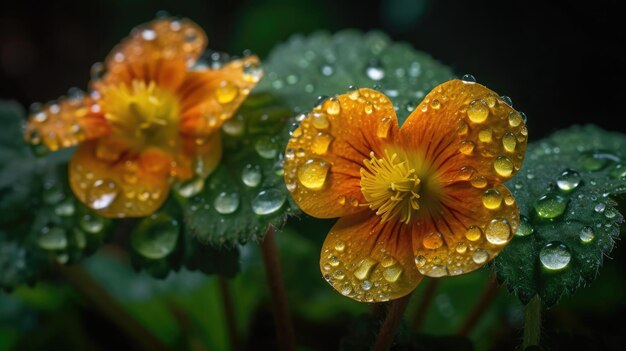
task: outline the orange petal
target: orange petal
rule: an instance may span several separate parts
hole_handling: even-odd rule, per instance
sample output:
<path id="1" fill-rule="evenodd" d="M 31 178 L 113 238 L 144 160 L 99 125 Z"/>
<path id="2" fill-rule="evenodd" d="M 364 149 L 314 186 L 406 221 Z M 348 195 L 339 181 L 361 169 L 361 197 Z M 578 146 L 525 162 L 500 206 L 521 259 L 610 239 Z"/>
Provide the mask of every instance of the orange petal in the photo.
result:
<path id="1" fill-rule="evenodd" d="M 101 137 L 110 133 L 110 127 L 103 114 L 100 110 L 100 106 L 93 101 L 90 97 L 80 98 L 62 98 L 55 102 L 48 103 L 38 112 L 31 114 L 27 125 L 25 137 L 29 142 L 37 144 L 42 142 L 49 149 L 53 151 L 75 145 L 83 141 Z"/>
<path id="2" fill-rule="evenodd" d="M 467 183 L 456 183 L 445 188 L 439 208 L 413 225 L 412 244 L 418 269 L 422 274 L 433 277 L 462 274 L 478 269 L 496 256 L 512 238 L 519 224 L 519 210 L 511 193 L 502 184 L 492 188 L 478 189 Z"/>
<path id="3" fill-rule="evenodd" d="M 230 119 L 263 75 L 257 56 L 250 56 L 242 59 L 229 62 L 220 69 L 188 72 L 177 93 L 181 100 L 181 133 L 190 136 L 207 136 L 220 128 L 224 121 Z"/>
<path id="4" fill-rule="evenodd" d="M 299 128 L 294 131 L 286 149 L 284 167 L 286 184 L 298 206 L 309 215 L 320 218 L 334 218 L 356 213 L 366 208 L 359 204 L 365 202 L 360 185 L 360 169 L 364 166 L 363 161 L 370 158 L 370 152 L 382 155 L 383 145 L 394 142 L 398 133 L 398 126 L 395 111 L 390 101 L 385 95 L 370 89 L 361 89 L 325 101 L 322 105 L 315 107 L 301 123 Z"/>
<path id="5" fill-rule="evenodd" d="M 152 21 L 137 27 L 132 30 L 130 35 L 111 51 L 105 62 L 106 73 L 101 81 L 95 81 L 94 84 L 97 89 L 110 84 L 118 85 L 122 83 L 130 84 L 131 80 L 141 80 L 146 82 L 155 81 L 158 86 L 175 90 L 180 84 L 188 67 L 195 63 L 206 47 L 208 40 L 202 29 L 195 23 L 187 19 L 164 18 Z"/>
<path id="6" fill-rule="evenodd" d="M 167 197 L 169 190 L 169 169 L 156 171 L 143 167 L 150 160 L 162 163 L 163 154 L 154 152 L 143 155 L 130 155 L 126 152 L 120 153 L 116 160 L 112 155 L 108 158 L 101 158 L 98 154 L 98 141 L 92 141 L 81 144 L 69 164 L 69 179 L 72 190 L 79 200 L 102 216 L 109 217 L 143 217 L 151 214 L 159 208 Z"/>
<path id="7" fill-rule="evenodd" d="M 500 99 L 496 93 L 477 83 L 470 83 L 457 80 L 451 80 L 433 89 L 410 116 L 401 129 L 403 143 L 411 148 L 423 151 L 427 159 L 438 172 L 442 182 L 470 181 L 476 177 L 478 183 L 500 183 L 514 176 L 521 166 L 524 158 L 527 141 L 527 129 L 520 114 Z"/>
<path id="8" fill-rule="evenodd" d="M 221 133 L 215 133 L 205 138 L 183 138 L 183 146 L 182 151 L 176 156 L 176 161 L 182 167 L 175 169 L 176 177 L 181 180 L 186 180 L 194 176 L 205 179 L 210 175 L 220 162 L 222 154 Z"/>
<path id="9" fill-rule="evenodd" d="M 396 221 L 390 221 L 380 224 L 380 217 L 366 212 L 339 219 L 328 235 L 323 245 L 320 263 L 322 273 L 331 286 L 344 295 L 361 302 L 381 302 L 399 298 L 412 292 L 421 280 L 422 276 L 416 269 L 410 243 L 411 237 L 410 232 L 411 228 Z"/>

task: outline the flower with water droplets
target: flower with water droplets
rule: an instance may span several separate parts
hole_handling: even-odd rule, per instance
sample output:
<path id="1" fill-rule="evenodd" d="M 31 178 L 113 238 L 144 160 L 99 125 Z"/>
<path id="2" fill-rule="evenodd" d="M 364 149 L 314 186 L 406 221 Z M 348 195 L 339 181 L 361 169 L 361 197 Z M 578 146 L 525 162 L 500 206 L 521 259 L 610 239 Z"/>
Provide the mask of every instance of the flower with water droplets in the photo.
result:
<path id="1" fill-rule="evenodd" d="M 358 301 L 376 302 L 399 298 L 411 292 L 424 276 L 437 277 L 463 274 L 479 268 L 495 257 L 512 238 L 520 223 L 520 214 L 514 198 L 503 183 L 517 173 L 524 159 L 528 132 L 519 113 L 492 91 L 477 83 L 451 80 L 433 89 L 415 109 L 400 129 L 393 105 L 384 94 L 370 89 L 359 89 L 327 100 L 312 110 L 293 133 L 287 147 L 284 168 L 285 183 L 295 201 L 304 212 L 318 218 L 340 218 L 326 238 L 321 253 L 320 266 L 324 278 L 340 293 Z"/>
<path id="2" fill-rule="evenodd" d="M 113 49 L 103 64 L 95 64 L 88 94 L 74 92 L 69 96 L 47 104 L 33 112 L 27 125 L 26 138 L 33 143 L 42 143 L 51 150 L 78 145 L 69 167 L 69 182 L 76 196 L 91 209 L 106 217 L 133 217 L 146 216 L 156 211 L 167 197 L 172 183 L 206 178 L 218 164 L 222 151 L 219 127 L 230 118 L 263 75 L 257 57 L 249 56 L 217 66 L 207 67 L 197 61 L 207 45 L 206 35 L 196 24 L 187 19 L 161 18 L 135 28 L 128 37 Z"/>

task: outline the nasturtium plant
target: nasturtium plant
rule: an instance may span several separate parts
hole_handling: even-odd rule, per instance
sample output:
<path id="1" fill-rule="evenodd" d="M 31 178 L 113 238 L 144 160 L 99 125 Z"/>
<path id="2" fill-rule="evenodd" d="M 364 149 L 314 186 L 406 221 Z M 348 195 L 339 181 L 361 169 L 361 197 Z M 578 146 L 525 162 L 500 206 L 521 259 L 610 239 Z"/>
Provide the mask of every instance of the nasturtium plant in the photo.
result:
<path id="1" fill-rule="evenodd" d="M 495 261 L 495 267 L 498 279 L 525 304 L 537 295 L 547 307 L 556 304 L 562 295 L 571 294 L 579 288 L 592 282 L 596 277 L 605 257 L 610 253 L 620 232 L 620 226 L 624 219 L 616 206 L 622 194 L 626 193 L 626 135 L 609 132 L 593 126 L 577 126 L 558 132 L 548 138 L 529 144 L 526 160 L 518 176 L 507 183 L 517 200 L 521 211 L 522 220 L 516 236 Z"/>

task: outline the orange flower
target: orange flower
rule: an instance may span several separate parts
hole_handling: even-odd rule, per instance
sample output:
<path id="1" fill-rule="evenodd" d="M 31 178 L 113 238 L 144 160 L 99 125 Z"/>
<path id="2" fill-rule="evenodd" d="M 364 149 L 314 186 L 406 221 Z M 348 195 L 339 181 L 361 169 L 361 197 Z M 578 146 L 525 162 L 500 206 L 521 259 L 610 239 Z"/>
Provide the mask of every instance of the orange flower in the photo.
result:
<path id="1" fill-rule="evenodd" d="M 341 217 L 329 233 L 323 245 L 320 266 L 325 279 L 339 292 L 358 301 L 376 302 L 399 298 L 410 293 L 425 275 L 432 277 L 461 274 L 475 270 L 496 256 L 510 240 L 519 223 L 519 211 L 512 195 L 502 184 L 519 170 L 525 155 L 527 132 L 523 118 L 493 92 L 478 84 L 453 79 L 437 87 L 427 95 L 400 129 L 393 105 L 385 95 L 371 89 L 359 89 L 326 101 L 311 112 L 293 133 L 286 150 L 285 181 L 294 199 L 304 212 L 318 218 Z"/>
<path id="2" fill-rule="evenodd" d="M 80 144 L 69 165 L 69 182 L 76 196 L 90 208 L 107 217 L 136 217 L 149 215 L 159 208 L 168 195 L 171 183 L 197 177 L 206 178 L 219 162 L 222 150 L 219 129 L 224 121 L 230 118 L 261 77 L 262 73 L 257 57 L 252 56 L 232 61 L 217 69 L 209 69 L 195 64 L 207 45 L 206 35 L 196 24 L 186 19 L 171 19 L 158 19 L 138 27 L 111 52 L 103 64 L 96 64 L 95 69 L 102 68 L 102 73 L 91 79 L 89 95 L 79 94 L 46 104 L 41 110 L 32 114 L 27 127 L 26 138 L 33 143 L 41 142 L 52 150 Z"/>

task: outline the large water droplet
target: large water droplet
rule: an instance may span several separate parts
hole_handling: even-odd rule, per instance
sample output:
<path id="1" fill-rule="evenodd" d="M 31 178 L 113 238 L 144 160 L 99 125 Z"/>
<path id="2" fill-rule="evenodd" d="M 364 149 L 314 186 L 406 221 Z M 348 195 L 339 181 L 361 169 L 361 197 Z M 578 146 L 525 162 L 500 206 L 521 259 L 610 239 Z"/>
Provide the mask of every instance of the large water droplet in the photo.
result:
<path id="1" fill-rule="evenodd" d="M 502 140 L 503 147 L 505 151 L 511 153 L 515 151 L 517 140 L 514 134 L 510 132 L 508 132 L 503 135 Z"/>
<path id="2" fill-rule="evenodd" d="M 375 259 L 369 257 L 360 261 L 355 271 L 354 272 L 355 277 L 360 280 L 364 280 L 368 278 L 374 268 L 378 263 Z"/>
<path id="3" fill-rule="evenodd" d="M 149 259 L 160 259 L 169 255 L 175 248 L 177 243 L 180 230 L 179 224 L 176 220 L 165 214 L 154 214 L 149 217 L 142 220 L 133 232 L 131 236 L 131 245 L 136 252 Z"/>
<path id="4" fill-rule="evenodd" d="M 237 97 L 239 93 L 239 89 L 233 82 L 225 80 L 221 82 L 219 86 L 216 90 L 215 94 L 217 101 L 221 104 L 226 104 L 232 102 Z"/>
<path id="5" fill-rule="evenodd" d="M 573 170 L 564 170 L 561 174 L 557 179 L 557 185 L 562 191 L 568 192 L 578 187 L 581 181 L 581 177 L 579 173 Z"/>
<path id="6" fill-rule="evenodd" d="M 242 171 L 242 181 L 246 186 L 251 187 L 255 187 L 259 185 L 262 179 L 262 176 L 260 166 L 257 165 L 247 164 Z"/>
<path id="7" fill-rule="evenodd" d="M 423 246 L 428 249 L 436 249 L 440 248 L 443 244 L 443 239 L 440 233 L 436 232 L 431 232 L 427 234 L 426 234 L 423 239 Z"/>
<path id="8" fill-rule="evenodd" d="M 237 209 L 239 205 L 240 201 L 239 195 L 236 193 L 232 193 L 222 192 L 214 199 L 214 206 L 216 211 L 221 214 L 229 214 L 234 213 Z"/>
<path id="9" fill-rule="evenodd" d="M 109 207 L 118 196 L 119 190 L 115 182 L 111 180 L 96 180 L 92 186 L 89 190 L 87 196 L 87 202 L 92 209 L 99 210 Z"/>
<path id="10" fill-rule="evenodd" d="M 261 65 L 255 62 L 251 62 L 253 63 L 248 63 L 244 65 L 243 70 L 243 78 L 248 82 L 256 83 L 257 82 L 262 78 L 263 72 Z"/>
<path id="11" fill-rule="evenodd" d="M 473 75 L 469 74 L 466 74 L 461 77 L 463 78 L 461 78 L 464 83 L 476 83 L 476 79 Z"/>
<path id="12" fill-rule="evenodd" d="M 547 244 L 541 249 L 539 257 L 541 262 L 544 267 L 550 270 L 560 270 L 566 267 L 569 263 L 571 259 L 571 254 L 567 246 L 559 241 L 554 241 Z"/>
<path id="13" fill-rule="evenodd" d="M 57 227 L 49 228 L 45 227 L 42 230 L 38 238 L 38 244 L 42 249 L 49 250 L 62 250 L 66 248 L 68 243 L 65 230 Z"/>
<path id="14" fill-rule="evenodd" d="M 328 163 L 320 160 L 312 159 L 299 167 L 297 173 L 298 179 L 302 185 L 309 189 L 314 190 L 319 190 L 324 186 L 328 172 L 329 168 L 330 167 Z"/>
<path id="15" fill-rule="evenodd" d="M 520 222 L 515 234 L 517 236 L 526 236 L 530 235 L 534 232 L 534 228 L 527 217 L 521 214 L 520 218 Z"/>
<path id="16" fill-rule="evenodd" d="M 483 123 L 487 118 L 489 114 L 489 109 L 483 100 L 473 100 L 469 105 L 467 111 L 468 116 L 470 120 L 474 123 Z"/>
<path id="17" fill-rule="evenodd" d="M 481 238 L 482 233 L 481 229 L 477 226 L 470 226 L 466 232 L 465 236 L 468 240 L 472 241 L 476 241 Z"/>
<path id="18" fill-rule="evenodd" d="M 501 192 L 497 189 L 493 188 L 488 190 L 483 193 L 482 198 L 482 202 L 485 208 L 493 210 L 498 209 L 501 205 L 503 198 L 503 196 Z"/>
<path id="19" fill-rule="evenodd" d="M 258 194 L 252 201 L 252 208 L 254 212 L 258 215 L 268 215 L 274 213 L 280 209 L 286 200 L 286 194 L 281 191 L 277 189 L 270 189 L 268 190 L 264 190 L 258 193 Z"/>
<path id="20" fill-rule="evenodd" d="M 397 282 L 403 272 L 403 270 L 401 266 L 396 264 L 385 268 L 382 273 L 385 280 L 391 283 L 393 283 Z"/>
<path id="21" fill-rule="evenodd" d="M 331 135 L 323 132 L 319 132 L 313 139 L 311 143 L 311 151 L 315 154 L 319 155 L 323 155 L 327 153 L 329 147 L 333 139 Z"/>
<path id="22" fill-rule="evenodd" d="M 328 128 L 330 124 L 327 115 L 323 113 L 315 112 L 310 115 L 311 116 L 310 118 L 311 122 L 315 128 L 323 130 Z"/>
<path id="23" fill-rule="evenodd" d="M 562 215 L 565 211 L 568 203 L 568 199 L 562 196 L 555 194 L 547 194 L 542 196 L 535 202 L 534 207 L 537 214 L 541 217 L 547 219 L 553 219 L 558 217 Z"/>
<path id="24" fill-rule="evenodd" d="M 477 264 L 482 264 L 486 262 L 488 260 L 489 256 L 489 255 L 485 250 L 481 249 L 477 249 L 473 254 L 472 256 L 472 260 Z"/>
<path id="25" fill-rule="evenodd" d="M 508 242 L 508 241 L 511 236 L 511 229 L 507 220 L 501 219 L 495 219 L 488 223 L 485 229 L 485 236 L 488 242 L 495 245 L 502 245 Z"/>
<path id="26" fill-rule="evenodd" d="M 514 169 L 514 166 L 511 160 L 505 156 L 498 156 L 494 161 L 494 168 L 497 174 L 503 177 L 510 177 Z"/>

